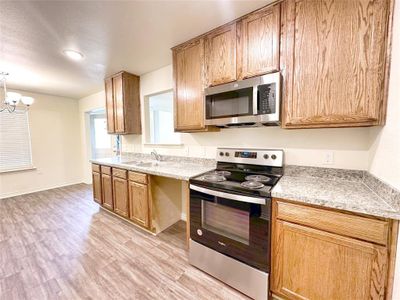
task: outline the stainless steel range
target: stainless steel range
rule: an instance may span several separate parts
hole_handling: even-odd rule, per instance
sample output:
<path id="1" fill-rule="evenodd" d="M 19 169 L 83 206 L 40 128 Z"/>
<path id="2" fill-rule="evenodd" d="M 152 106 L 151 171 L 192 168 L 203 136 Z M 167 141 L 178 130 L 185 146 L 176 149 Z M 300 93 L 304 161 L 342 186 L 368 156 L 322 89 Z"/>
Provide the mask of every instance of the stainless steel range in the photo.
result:
<path id="1" fill-rule="evenodd" d="M 190 180 L 190 239 L 189 262 L 199 268 L 255 299 L 268 299 L 268 280 L 270 269 L 271 211 L 271 202 L 270 191 L 283 174 L 283 150 L 218 148 L 217 153 L 217 170 L 201 175 Z"/>

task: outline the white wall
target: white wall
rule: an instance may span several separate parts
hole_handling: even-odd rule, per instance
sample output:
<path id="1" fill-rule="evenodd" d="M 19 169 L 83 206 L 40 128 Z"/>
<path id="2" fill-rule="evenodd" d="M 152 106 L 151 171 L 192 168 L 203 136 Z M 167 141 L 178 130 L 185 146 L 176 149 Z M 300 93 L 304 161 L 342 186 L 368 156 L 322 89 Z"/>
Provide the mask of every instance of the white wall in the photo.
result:
<path id="1" fill-rule="evenodd" d="M 78 116 L 78 100 L 42 94 L 31 93 L 24 91 L 18 91 L 23 95 L 35 97 L 35 103 L 31 107 L 29 113 L 29 121 L 31 133 L 33 165 L 37 168 L 33 170 L 5 173 L 0 173 L 0 198 L 32 192 L 81 182 L 82 176 L 82 161 L 80 151 L 81 147 L 79 121 Z"/>
<path id="2" fill-rule="evenodd" d="M 400 190 L 400 4 L 397 0 L 395 7 L 393 33 L 391 71 L 389 85 L 388 106 L 386 124 L 383 128 L 371 128 L 370 135 L 372 146 L 369 153 L 370 159 L 370 163 L 369 168 L 370 172 L 393 186 Z"/>
<path id="3" fill-rule="evenodd" d="M 89 160 L 92 156 L 91 154 L 90 133 L 89 118 L 88 113 L 93 110 L 101 108 L 105 108 L 105 95 L 104 90 L 86 97 L 79 100 L 79 120 L 80 140 L 82 146 L 79 150 L 81 155 L 83 159 L 83 172 L 82 174 L 83 178 L 83 182 L 87 183 L 91 183 L 91 165 Z"/>

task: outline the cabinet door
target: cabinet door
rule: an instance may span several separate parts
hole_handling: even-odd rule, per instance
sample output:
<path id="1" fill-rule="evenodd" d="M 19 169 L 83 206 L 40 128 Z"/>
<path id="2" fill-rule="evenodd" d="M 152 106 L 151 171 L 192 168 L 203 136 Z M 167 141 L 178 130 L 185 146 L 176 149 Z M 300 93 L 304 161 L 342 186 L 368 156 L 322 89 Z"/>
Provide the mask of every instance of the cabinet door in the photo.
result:
<path id="1" fill-rule="evenodd" d="M 107 129 L 108 133 L 115 133 L 114 119 L 114 105 L 113 86 L 113 82 L 111 77 L 105 79 L 105 86 L 106 106 L 107 125 Z"/>
<path id="2" fill-rule="evenodd" d="M 207 85 L 210 86 L 217 85 L 234 81 L 237 79 L 236 72 L 236 22 L 222 27 L 208 34 L 205 39 L 205 51 L 206 71 Z"/>
<path id="3" fill-rule="evenodd" d="M 129 196 L 130 218 L 131 220 L 144 227 L 149 228 L 149 207 L 148 186 L 143 184 L 129 181 Z"/>
<path id="4" fill-rule="evenodd" d="M 114 207 L 113 202 L 112 183 L 112 178 L 110 175 L 102 174 L 101 175 L 101 179 L 102 197 L 103 207 L 107 208 L 108 209 L 113 210 Z"/>
<path id="5" fill-rule="evenodd" d="M 204 112 L 204 96 L 203 92 L 204 86 L 204 42 L 202 38 L 173 51 L 173 67 L 175 88 L 174 89 L 174 99 L 175 103 L 174 107 L 175 111 L 175 131 L 183 131 L 200 130 L 205 129 L 204 122 L 205 115 Z"/>
<path id="6" fill-rule="evenodd" d="M 93 195 L 94 201 L 101 205 L 102 204 L 101 181 L 101 174 L 97 172 L 92 172 L 92 177 Z"/>
<path id="7" fill-rule="evenodd" d="M 122 179 L 117 177 L 113 177 L 112 182 L 113 180 L 113 184 L 114 206 L 114 212 L 124 217 L 128 217 L 128 211 L 129 213 L 128 204 L 128 182 L 126 179 Z"/>
<path id="8" fill-rule="evenodd" d="M 238 24 L 238 41 L 240 45 L 238 45 L 238 77 L 241 79 L 259 75 L 279 70 L 280 22 L 280 3 L 272 7 L 268 7 L 255 12 L 242 19 Z"/>
<path id="9" fill-rule="evenodd" d="M 389 1 L 385 0 L 372 1 L 368 0 L 336 1 L 326 0 L 298 0 L 282 2 L 282 38 L 281 61 L 285 82 L 284 87 L 284 97 L 283 126 L 288 127 L 334 127 L 375 125 L 380 123 L 384 117 L 385 103 L 385 81 Z"/>
<path id="10" fill-rule="evenodd" d="M 123 77 L 122 73 L 120 73 L 113 77 L 112 82 L 113 80 L 113 90 L 114 104 L 115 126 L 115 132 L 118 133 L 124 133 L 125 129 L 124 116 L 124 104 L 123 83 Z"/>
<path id="11" fill-rule="evenodd" d="M 123 88 L 123 99 L 124 107 L 123 111 L 124 125 L 124 134 L 141 134 L 141 116 L 140 93 L 140 77 L 126 72 L 122 72 Z"/>
<path id="12" fill-rule="evenodd" d="M 385 247 L 365 242 L 286 222 L 277 219 L 274 227 L 272 249 L 272 290 L 275 294 L 292 299 L 383 299 L 387 267 L 386 263 L 387 257 L 387 251 Z"/>

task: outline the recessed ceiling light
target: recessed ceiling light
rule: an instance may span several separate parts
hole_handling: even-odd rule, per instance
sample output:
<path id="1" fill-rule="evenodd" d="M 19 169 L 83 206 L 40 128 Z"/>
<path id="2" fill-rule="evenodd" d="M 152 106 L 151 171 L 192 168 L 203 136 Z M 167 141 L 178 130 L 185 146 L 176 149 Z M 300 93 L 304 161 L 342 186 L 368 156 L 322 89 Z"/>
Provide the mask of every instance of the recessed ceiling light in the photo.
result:
<path id="1" fill-rule="evenodd" d="M 83 54 L 77 51 L 73 50 L 64 50 L 63 53 L 68 57 L 73 60 L 77 60 L 76 61 L 83 59 Z"/>

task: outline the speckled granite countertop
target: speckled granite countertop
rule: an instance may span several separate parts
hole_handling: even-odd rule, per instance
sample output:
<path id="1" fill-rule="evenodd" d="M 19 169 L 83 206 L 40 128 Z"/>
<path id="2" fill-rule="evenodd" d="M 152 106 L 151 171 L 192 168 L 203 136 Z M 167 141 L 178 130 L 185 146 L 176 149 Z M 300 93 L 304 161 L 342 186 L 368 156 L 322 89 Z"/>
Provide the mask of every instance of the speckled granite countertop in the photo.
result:
<path id="1" fill-rule="evenodd" d="M 332 208 L 340 209 L 352 212 L 400 220 L 400 193 L 394 189 L 380 181 L 367 172 L 347 170 L 304 167 L 289 166 L 285 168 L 285 174 L 272 190 L 272 196 L 289 200 Z"/>
<path id="2" fill-rule="evenodd" d="M 281 198 L 294 201 L 338 209 L 380 217 L 400 220 L 400 192 L 380 180 L 369 173 L 364 171 L 296 166 L 285 166 L 284 175 L 272 190 L 272 197 Z M 159 165 L 141 166 L 136 164 L 140 162 L 150 162 L 152 157 L 148 154 L 132 153 L 125 153 L 120 157 L 107 158 L 90 160 L 94 163 L 160 176 L 168 177 L 187 181 L 191 178 L 212 170 L 217 166 L 215 160 L 210 159 L 170 156 L 163 156 L 163 160 Z"/>
<path id="3" fill-rule="evenodd" d="M 142 163 L 148 163 L 152 161 L 150 155 L 147 154 L 132 153 L 128 154 L 124 154 L 120 157 L 104 158 L 90 160 L 93 163 L 110 166 L 154 175 L 188 181 L 190 178 L 215 169 L 216 164 L 214 160 L 207 159 L 171 156 L 163 156 L 163 160 L 157 165 L 150 165 L 142 166 L 137 164 Z"/>

